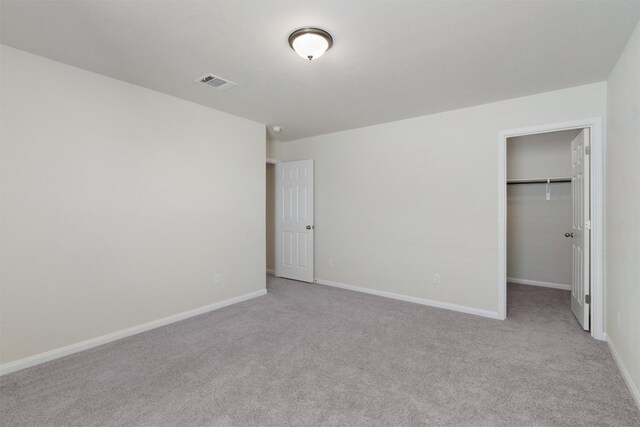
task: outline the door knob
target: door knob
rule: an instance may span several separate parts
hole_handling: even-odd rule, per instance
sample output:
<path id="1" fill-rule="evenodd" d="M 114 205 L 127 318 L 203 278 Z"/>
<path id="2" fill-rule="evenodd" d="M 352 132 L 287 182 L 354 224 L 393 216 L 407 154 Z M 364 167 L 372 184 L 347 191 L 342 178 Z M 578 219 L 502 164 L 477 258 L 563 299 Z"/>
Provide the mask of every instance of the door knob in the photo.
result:
<path id="1" fill-rule="evenodd" d="M 307 230 L 311 230 L 313 228 L 312 225 L 307 225 L 306 228 Z"/>
<path id="2" fill-rule="evenodd" d="M 571 233 L 567 233 L 563 234 L 566 236 L 564 237 L 570 238 L 568 237 L 572 238 L 574 237 L 574 233 L 573 232 Z"/>

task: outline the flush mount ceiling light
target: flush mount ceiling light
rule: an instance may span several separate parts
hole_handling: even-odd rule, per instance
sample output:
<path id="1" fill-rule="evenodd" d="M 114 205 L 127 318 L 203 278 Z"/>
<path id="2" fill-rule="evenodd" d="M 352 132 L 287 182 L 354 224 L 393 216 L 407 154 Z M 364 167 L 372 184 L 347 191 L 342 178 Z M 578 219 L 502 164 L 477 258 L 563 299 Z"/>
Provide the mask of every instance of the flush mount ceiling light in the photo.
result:
<path id="1" fill-rule="evenodd" d="M 333 42 L 332 36 L 327 32 L 319 28 L 305 27 L 296 30 L 289 36 L 288 40 L 291 47 L 298 55 L 310 61 L 318 58 L 321 56 L 332 46 Z"/>

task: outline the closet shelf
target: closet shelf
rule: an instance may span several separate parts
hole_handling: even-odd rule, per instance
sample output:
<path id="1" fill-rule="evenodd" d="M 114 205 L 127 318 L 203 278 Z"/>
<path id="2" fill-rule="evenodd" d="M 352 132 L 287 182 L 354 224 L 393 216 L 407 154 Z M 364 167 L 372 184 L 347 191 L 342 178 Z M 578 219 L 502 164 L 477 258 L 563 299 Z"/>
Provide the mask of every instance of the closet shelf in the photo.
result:
<path id="1" fill-rule="evenodd" d="M 510 179 L 507 180 L 507 184 L 536 184 L 540 183 L 547 184 L 545 183 L 567 182 L 571 182 L 573 178 L 569 177 L 550 177 L 548 178 L 532 178 Z"/>

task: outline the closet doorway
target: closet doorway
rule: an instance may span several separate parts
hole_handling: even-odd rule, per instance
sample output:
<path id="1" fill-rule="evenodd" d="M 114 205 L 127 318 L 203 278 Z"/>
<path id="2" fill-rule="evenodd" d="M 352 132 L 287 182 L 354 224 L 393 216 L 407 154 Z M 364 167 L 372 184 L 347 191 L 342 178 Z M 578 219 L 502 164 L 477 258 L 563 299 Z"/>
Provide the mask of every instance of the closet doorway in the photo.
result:
<path id="1" fill-rule="evenodd" d="M 500 251 L 501 261 L 500 306 L 503 310 L 502 317 L 507 318 L 507 293 L 509 288 L 520 293 L 525 292 L 534 299 L 540 296 L 557 296 L 555 301 L 541 299 L 539 304 L 558 307 L 566 313 L 572 312 L 581 327 L 590 331 L 595 338 L 603 339 L 602 320 L 602 219 L 601 132 L 598 118 L 585 122 L 503 132 L 500 136 L 501 160 Z M 540 288 L 555 288 L 551 292 Z"/>
<path id="2" fill-rule="evenodd" d="M 588 128 L 507 138 L 507 283 L 552 288 L 571 291 L 571 309 L 584 329 L 589 330 L 590 312 L 586 300 L 590 297 L 589 280 L 589 259 L 583 255 L 588 253 L 589 234 L 584 232 L 582 225 L 585 209 L 588 215 L 588 192 L 584 192 L 584 183 L 589 177 L 588 168 L 584 168 L 584 147 L 588 145 Z"/>

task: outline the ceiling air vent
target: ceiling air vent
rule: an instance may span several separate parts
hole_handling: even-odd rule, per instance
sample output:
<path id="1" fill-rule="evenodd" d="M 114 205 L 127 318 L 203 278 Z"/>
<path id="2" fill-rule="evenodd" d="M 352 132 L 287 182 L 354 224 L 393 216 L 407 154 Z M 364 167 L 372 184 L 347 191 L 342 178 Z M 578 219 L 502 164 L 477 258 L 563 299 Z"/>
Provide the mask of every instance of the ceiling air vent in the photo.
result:
<path id="1" fill-rule="evenodd" d="M 206 75 L 196 80 L 198 82 L 202 84 L 210 86 L 214 88 L 219 91 L 224 91 L 233 87 L 237 85 L 236 83 L 226 80 L 220 77 L 216 76 L 212 74 L 206 74 Z"/>

